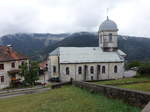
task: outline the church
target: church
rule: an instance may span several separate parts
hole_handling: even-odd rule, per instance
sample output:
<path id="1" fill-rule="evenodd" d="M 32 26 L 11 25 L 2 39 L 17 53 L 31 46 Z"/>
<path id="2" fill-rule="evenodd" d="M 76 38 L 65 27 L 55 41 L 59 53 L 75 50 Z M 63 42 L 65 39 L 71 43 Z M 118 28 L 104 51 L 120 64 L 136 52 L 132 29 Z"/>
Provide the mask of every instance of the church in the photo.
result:
<path id="1" fill-rule="evenodd" d="M 118 49 L 118 28 L 116 23 L 108 18 L 100 25 L 98 32 L 99 43 L 99 47 L 59 47 L 57 48 L 49 54 L 48 61 L 48 69 L 50 76 L 51 79 L 56 78 L 63 82 L 72 80 L 81 81 L 100 80 L 115 79 L 122 78 L 124 73 L 124 66 L 125 58 L 126 54 L 122 51 Z"/>

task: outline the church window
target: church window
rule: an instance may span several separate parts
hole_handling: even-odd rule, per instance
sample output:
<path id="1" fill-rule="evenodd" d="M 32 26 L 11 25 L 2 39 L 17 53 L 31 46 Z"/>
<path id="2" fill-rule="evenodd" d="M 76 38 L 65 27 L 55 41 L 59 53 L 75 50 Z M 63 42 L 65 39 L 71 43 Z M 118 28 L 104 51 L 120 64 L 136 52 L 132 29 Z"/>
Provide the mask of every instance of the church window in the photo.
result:
<path id="1" fill-rule="evenodd" d="M 112 33 L 110 33 L 109 36 L 109 42 L 112 42 Z"/>
<path id="2" fill-rule="evenodd" d="M 91 66 L 90 71 L 91 74 L 95 73 L 94 72 L 94 68 L 95 67 Z"/>
<path id="3" fill-rule="evenodd" d="M 105 66 L 102 66 L 102 73 L 105 73 Z"/>
<path id="4" fill-rule="evenodd" d="M 66 67 L 66 75 L 69 75 L 70 72 L 69 67 Z"/>
<path id="5" fill-rule="evenodd" d="M 80 67 L 82 66 L 78 67 L 78 74 L 82 74 L 82 67 Z"/>
<path id="6" fill-rule="evenodd" d="M 56 66 L 53 66 L 53 73 L 56 73 Z"/>
<path id="7" fill-rule="evenodd" d="M 117 73 L 117 66 L 114 66 L 114 73 Z"/>

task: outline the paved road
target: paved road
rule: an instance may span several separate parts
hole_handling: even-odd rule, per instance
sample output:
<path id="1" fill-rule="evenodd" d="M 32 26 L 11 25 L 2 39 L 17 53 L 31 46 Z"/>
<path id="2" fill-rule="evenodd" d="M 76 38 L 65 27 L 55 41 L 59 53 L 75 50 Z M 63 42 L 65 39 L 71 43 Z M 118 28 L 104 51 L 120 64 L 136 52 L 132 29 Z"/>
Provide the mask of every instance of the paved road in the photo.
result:
<path id="1" fill-rule="evenodd" d="M 17 96 L 29 94 L 39 93 L 52 89 L 50 88 L 35 88 L 33 89 L 29 89 L 25 90 L 25 88 L 22 92 L 22 90 L 20 91 L 16 91 L 4 93 L 0 93 L 0 99 L 12 97 Z"/>

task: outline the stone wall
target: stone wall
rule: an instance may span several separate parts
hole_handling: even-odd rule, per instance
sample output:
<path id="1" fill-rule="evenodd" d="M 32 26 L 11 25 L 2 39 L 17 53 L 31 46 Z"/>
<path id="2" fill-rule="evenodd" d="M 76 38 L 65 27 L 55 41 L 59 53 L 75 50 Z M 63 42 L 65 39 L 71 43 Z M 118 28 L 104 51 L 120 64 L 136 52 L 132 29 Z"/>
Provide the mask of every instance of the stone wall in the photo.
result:
<path id="1" fill-rule="evenodd" d="M 52 89 L 59 88 L 62 86 L 67 85 L 71 85 L 72 82 L 70 80 L 69 82 L 65 82 L 54 84 L 51 85 L 51 87 Z"/>
<path id="2" fill-rule="evenodd" d="M 101 93 L 111 98 L 120 99 L 132 105 L 137 106 L 143 108 L 150 100 L 150 93 L 146 92 L 137 91 L 133 90 L 123 89 L 125 88 L 120 88 L 112 86 L 106 85 L 99 85 L 86 82 L 77 81 L 73 81 L 72 84 L 78 87 L 86 89 L 90 91 L 91 92 L 97 93 Z"/>

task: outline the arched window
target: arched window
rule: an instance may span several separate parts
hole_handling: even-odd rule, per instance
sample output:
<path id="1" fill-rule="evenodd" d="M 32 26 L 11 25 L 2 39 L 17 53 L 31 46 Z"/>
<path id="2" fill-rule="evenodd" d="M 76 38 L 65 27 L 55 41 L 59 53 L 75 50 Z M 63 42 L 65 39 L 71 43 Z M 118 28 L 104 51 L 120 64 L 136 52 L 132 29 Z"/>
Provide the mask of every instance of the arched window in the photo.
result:
<path id="1" fill-rule="evenodd" d="M 56 66 L 53 66 L 53 73 L 56 73 Z"/>
<path id="2" fill-rule="evenodd" d="M 105 66 L 102 66 L 102 73 L 105 73 Z"/>
<path id="3" fill-rule="evenodd" d="M 118 69 L 117 71 L 117 66 L 115 64 L 114 69 L 114 73 L 117 73 Z"/>
<path id="4" fill-rule="evenodd" d="M 69 67 L 66 67 L 66 75 L 69 75 L 70 72 Z"/>
<path id="5" fill-rule="evenodd" d="M 95 67 L 91 66 L 90 71 L 91 74 L 95 73 L 94 72 L 94 68 Z"/>
<path id="6" fill-rule="evenodd" d="M 78 67 L 78 74 L 82 74 L 82 67 L 80 67 L 82 66 Z"/>
<path id="7" fill-rule="evenodd" d="M 110 33 L 109 36 L 109 42 L 112 42 L 112 33 Z"/>

